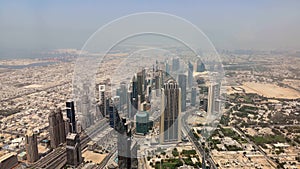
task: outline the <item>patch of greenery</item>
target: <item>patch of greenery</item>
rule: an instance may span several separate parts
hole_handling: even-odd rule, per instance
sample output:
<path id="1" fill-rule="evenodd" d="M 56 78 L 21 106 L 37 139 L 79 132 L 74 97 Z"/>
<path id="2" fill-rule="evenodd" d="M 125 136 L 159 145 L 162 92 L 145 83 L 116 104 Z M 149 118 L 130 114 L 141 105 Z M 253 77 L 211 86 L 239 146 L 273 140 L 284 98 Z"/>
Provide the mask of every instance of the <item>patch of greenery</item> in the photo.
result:
<path id="1" fill-rule="evenodd" d="M 254 136 L 250 137 L 252 140 L 253 141 L 258 145 L 269 144 L 273 144 L 278 142 L 283 143 L 281 142 L 286 142 L 285 138 L 283 137 L 285 136 L 279 135 L 266 135 L 262 136 Z"/>
<path id="2" fill-rule="evenodd" d="M 229 151 L 239 151 L 243 150 L 243 149 L 234 145 L 225 145 L 226 149 Z"/>
<path id="3" fill-rule="evenodd" d="M 239 142 L 240 143 L 247 143 L 247 141 L 243 138 L 230 128 L 221 128 L 221 132 L 225 135 L 223 136 L 229 137 Z"/>
<path id="4" fill-rule="evenodd" d="M 193 166 L 194 165 L 191 159 L 192 158 L 183 158 L 184 163 L 187 165 Z"/>
<path id="5" fill-rule="evenodd" d="M 227 126 L 228 126 L 228 124 L 230 120 L 229 116 L 228 115 L 224 115 L 221 117 L 220 124 Z"/>
<path id="6" fill-rule="evenodd" d="M 155 165 L 155 169 L 176 169 L 178 167 L 182 166 L 183 164 L 181 160 L 179 159 L 172 158 L 172 159 L 161 160 L 163 161 L 161 162 L 156 162 Z"/>
<path id="7" fill-rule="evenodd" d="M 181 154 L 185 156 L 195 155 L 196 154 L 196 150 L 182 150 L 182 153 Z"/>
<path id="8" fill-rule="evenodd" d="M 172 151 L 172 155 L 175 157 L 179 156 L 179 153 L 177 149 L 175 147 Z"/>

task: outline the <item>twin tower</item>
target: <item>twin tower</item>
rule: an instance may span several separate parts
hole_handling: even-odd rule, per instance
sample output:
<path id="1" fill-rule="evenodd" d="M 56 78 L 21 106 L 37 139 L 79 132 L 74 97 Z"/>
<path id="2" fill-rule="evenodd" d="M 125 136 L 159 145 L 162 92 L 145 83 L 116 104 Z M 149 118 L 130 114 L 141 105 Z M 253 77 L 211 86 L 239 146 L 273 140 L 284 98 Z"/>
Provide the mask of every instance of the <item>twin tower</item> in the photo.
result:
<path id="1" fill-rule="evenodd" d="M 160 143 L 162 143 L 177 142 L 181 140 L 181 117 L 180 119 L 181 111 L 181 89 L 178 84 L 174 79 L 169 79 L 164 83 L 164 87 L 160 90 L 162 90 L 161 101 L 161 107 L 160 128 Z"/>
<path id="2" fill-rule="evenodd" d="M 66 138 L 65 121 L 63 120 L 63 116 L 61 110 L 62 109 L 57 109 L 53 111 L 49 114 L 49 131 L 50 137 L 51 143 L 50 141 L 51 148 L 56 148 L 61 144 L 66 142 Z"/>

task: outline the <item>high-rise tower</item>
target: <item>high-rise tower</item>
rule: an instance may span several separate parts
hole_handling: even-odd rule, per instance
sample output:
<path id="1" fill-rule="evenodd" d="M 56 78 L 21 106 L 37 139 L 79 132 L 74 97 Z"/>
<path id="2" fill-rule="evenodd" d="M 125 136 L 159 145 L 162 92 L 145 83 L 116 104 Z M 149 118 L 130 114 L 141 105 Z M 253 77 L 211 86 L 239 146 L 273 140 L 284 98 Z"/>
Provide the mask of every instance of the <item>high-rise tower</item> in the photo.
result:
<path id="1" fill-rule="evenodd" d="M 75 167 L 79 165 L 82 161 L 81 146 L 80 142 L 80 138 L 78 134 L 76 133 L 69 133 L 67 136 L 67 144 L 66 149 L 67 155 L 67 164 Z"/>
<path id="2" fill-rule="evenodd" d="M 126 118 L 122 118 L 119 122 L 119 126 L 117 130 L 118 132 L 118 144 L 117 142 L 118 150 L 118 167 L 121 169 L 134 169 L 138 168 L 137 151 L 137 145 L 135 141 L 133 139 L 132 141 L 132 136 L 130 122 L 126 122 Z"/>
<path id="3" fill-rule="evenodd" d="M 179 70 L 180 66 L 180 63 L 179 58 L 173 58 L 172 63 L 172 71 L 176 71 Z"/>
<path id="4" fill-rule="evenodd" d="M 197 93 L 196 87 L 192 87 L 191 96 L 191 106 L 195 106 L 196 105 L 196 101 Z"/>
<path id="5" fill-rule="evenodd" d="M 125 103 L 126 105 L 127 95 L 127 90 L 128 92 L 127 86 L 125 82 L 121 82 L 120 85 L 120 104 L 122 107 Z"/>
<path id="6" fill-rule="evenodd" d="M 193 85 L 193 74 L 194 68 L 192 63 L 190 62 L 188 62 L 188 85 L 189 89 L 191 89 Z"/>
<path id="7" fill-rule="evenodd" d="M 58 109 L 56 113 L 56 117 L 59 133 L 59 143 L 65 143 L 66 141 L 65 125 L 63 118 L 62 112 L 61 109 Z"/>
<path id="8" fill-rule="evenodd" d="M 178 80 L 179 86 L 181 90 L 181 110 L 182 112 L 186 111 L 186 75 L 182 74 L 179 74 L 178 76 Z"/>
<path id="9" fill-rule="evenodd" d="M 205 71 L 205 67 L 204 63 L 200 60 L 198 60 L 197 63 L 197 72 L 204 72 Z"/>
<path id="10" fill-rule="evenodd" d="M 70 132 L 75 133 L 76 131 L 76 123 L 75 114 L 74 101 L 70 100 L 66 102 L 66 108 L 67 116 L 69 120 L 70 124 Z M 66 132 L 68 132 L 67 130 Z"/>
<path id="11" fill-rule="evenodd" d="M 176 81 L 174 79 L 170 79 L 164 84 L 164 88 L 160 89 L 162 90 L 161 103 L 161 107 L 160 128 L 160 142 L 163 143 L 172 142 L 176 142 L 180 141 L 181 137 L 181 130 L 180 132 L 181 124 L 180 118 L 181 110 L 181 90 L 178 85 Z"/>
<path id="12" fill-rule="evenodd" d="M 51 148 L 55 148 L 59 146 L 59 144 L 63 143 L 66 141 L 65 126 L 65 121 L 64 123 L 62 114 L 61 109 L 55 109 L 57 110 L 52 110 L 48 117 L 49 121 L 49 131 L 51 143 Z"/>
<path id="13" fill-rule="evenodd" d="M 214 83 L 210 85 L 208 89 L 208 108 L 207 112 L 211 114 L 219 113 L 220 107 L 220 99 L 219 101 L 220 93 L 220 84 L 216 83 Z"/>
<path id="14" fill-rule="evenodd" d="M 90 111 L 90 101 L 87 94 L 83 95 L 81 102 L 81 113 L 82 113 L 84 117 L 83 121 L 84 121 L 83 125 L 85 125 L 82 127 L 86 128 L 90 127 L 93 123 L 93 117 Z"/>
<path id="15" fill-rule="evenodd" d="M 135 109 L 137 110 L 138 106 L 137 104 L 138 94 L 138 84 L 137 75 L 135 75 L 132 80 L 132 93 L 131 102 Z"/>
<path id="16" fill-rule="evenodd" d="M 100 110 L 105 118 L 106 115 L 107 117 L 106 109 L 106 105 L 105 90 L 105 85 L 101 84 L 99 86 L 99 94 L 100 106 Z"/>
<path id="17" fill-rule="evenodd" d="M 38 154 L 37 139 L 37 135 L 32 132 L 34 131 L 29 130 L 25 136 L 25 144 L 27 157 L 27 161 L 30 163 L 33 163 L 38 160 L 39 156 Z"/>
<path id="18" fill-rule="evenodd" d="M 169 76 L 170 72 L 170 67 L 168 61 L 168 59 L 165 64 L 165 75 L 168 76 Z"/>

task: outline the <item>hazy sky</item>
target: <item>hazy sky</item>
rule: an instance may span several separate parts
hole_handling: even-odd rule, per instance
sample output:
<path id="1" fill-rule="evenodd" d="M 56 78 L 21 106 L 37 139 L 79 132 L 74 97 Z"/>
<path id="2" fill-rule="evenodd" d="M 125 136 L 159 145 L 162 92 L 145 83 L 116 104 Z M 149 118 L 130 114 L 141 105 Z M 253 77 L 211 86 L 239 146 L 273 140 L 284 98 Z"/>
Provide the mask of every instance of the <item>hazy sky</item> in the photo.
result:
<path id="1" fill-rule="evenodd" d="M 247 1 L 235 0 L 217 0 L 200 1 L 184 0 L 180 1 L 168 0 L 152 0 L 148 2 L 139 0 L 125 0 L 116 1 L 112 0 L 102 1 L 83 1 L 71 0 L 62 2 L 57 0 L 42 0 L 24 1 L 11 0 L 0 2 L 0 51 L 8 51 L 12 52 L 25 50 L 29 51 L 38 50 L 64 48 L 76 48 L 80 49 L 89 36 L 104 24 L 112 20 L 128 14 L 139 12 L 164 12 L 180 16 L 192 22 L 205 32 L 218 49 L 300 49 L 300 0 L 251 0 Z"/>

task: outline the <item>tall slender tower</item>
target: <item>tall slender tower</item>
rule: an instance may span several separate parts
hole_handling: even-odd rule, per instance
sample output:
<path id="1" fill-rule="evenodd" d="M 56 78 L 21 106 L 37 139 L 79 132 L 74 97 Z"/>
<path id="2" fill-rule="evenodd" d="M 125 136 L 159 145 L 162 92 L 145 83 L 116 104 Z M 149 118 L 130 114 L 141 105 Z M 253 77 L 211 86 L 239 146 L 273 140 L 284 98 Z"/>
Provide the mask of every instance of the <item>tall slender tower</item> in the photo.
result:
<path id="1" fill-rule="evenodd" d="M 172 63 L 172 71 L 176 71 L 179 70 L 180 66 L 180 63 L 179 58 L 173 58 Z"/>
<path id="2" fill-rule="evenodd" d="M 135 109 L 137 109 L 137 104 L 138 90 L 138 84 L 137 75 L 135 74 L 132 80 L 132 104 L 133 104 Z"/>
<path id="3" fill-rule="evenodd" d="M 128 92 L 127 86 L 125 82 L 121 82 L 120 85 L 120 92 L 121 90 L 120 99 L 120 104 L 122 107 L 125 103 L 126 105 L 127 95 L 127 90 Z"/>
<path id="4" fill-rule="evenodd" d="M 136 169 L 138 168 L 137 149 L 137 144 L 133 139 L 132 141 L 132 136 L 130 122 L 126 122 L 126 118 L 121 118 L 123 119 L 119 120 L 118 125 L 119 127 L 117 128 L 118 134 L 117 150 L 118 154 L 118 167 L 121 169 Z"/>
<path id="5" fill-rule="evenodd" d="M 59 144 L 59 127 L 57 123 L 56 116 L 56 114 L 54 110 L 53 109 L 49 115 L 48 120 L 49 118 L 49 128 L 50 142 L 51 148 L 57 148 Z"/>
<path id="6" fill-rule="evenodd" d="M 105 118 L 106 115 L 107 117 L 106 107 L 106 103 L 105 90 L 105 86 L 104 84 L 100 84 L 99 87 L 99 97 L 100 103 L 101 107 L 100 105 L 100 110 Z"/>
<path id="7" fill-rule="evenodd" d="M 70 132 L 75 133 L 76 131 L 76 123 L 75 114 L 74 101 L 70 100 L 66 102 L 66 106 L 67 116 L 69 120 L 70 124 Z"/>
<path id="8" fill-rule="evenodd" d="M 193 85 L 193 74 L 194 68 L 192 63 L 190 62 L 188 62 L 188 85 L 189 89 L 191 89 Z"/>
<path id="9" fill-rule="evenodd" d="M 65 122 L 64 122 L 62 114 L 61 109 L 55 109 L 57 110 L 52 110 L 48 117 L 49 121 L 49 131 L 51 143 L 51 147 L 53 148 L 57 148 L 61 143 L 65 143 L 66 139 L 65 126 Z"/>
<path id="10" fill-rule="evenodd" d="M 127 101 L 126 99 L 127 107 L 127 114 L 129 119 L 132 119 L 133 117 L 132 113 L 133 105 L 131 101 L 132 101 L 131 97 L 132 99 L 132 92 L 129 85 L 129 87 L 128 87 L 127 96 Z"/>
<path id="11" fill-rule="evenodd" d="M 197 72 L 204 72 L 205 70 L 205 66 L 203 62 L 199 59 L 197 62 Z"/>
<path id="12" fill-rule="evenodd" d="M 25 144 L 27 156 L 27 160 L 29 163 L 33 163 L 38 160 L 39 156 L 38 155 L 37 138 L 37 135 L 32 132 L 34 131 L 29 130 L 26 135 L 25 138 Z"/>
<path id="13" fill-rule="evenodd" d="M 162 84 L 161 86 L 162 82 L 161 83 L 162 79 L 162 73 L 163 72 L 159 71 L 157 73 L 156 71 L 155 79 L 155 83 L 156 97 L 158 97 L 160 93 L 161 88 Z"/>
<path id="14" fill-rule="evenodd" d="M 66 141 L 65 125 L 63 118 L 62 112 L 61 109 L 57 109 L 56 112 L 56 117 L 59 133 L 59 143 L 65 143 Z"/>
<path id="15" fill-rule="evenodd" d="M 207 112 L 211 114 L 219 113 L 220 107 L 219 99 L 220 93 L 220 84 L 216 83 L 214 83 L 210 85 L 208 91 L 208 108 Z"/>
<path id="16" fill-rule="evenodd" d="M 121 129 L 118 134 L 118 144 L 117 142 L 118 150 L 118 165 L 120 169 L 124 169 L 131 168 L 131 141 L 132 143 L 131 136 L 131 131 L 128 127 L 128 123 L 126 123 L 126 119 L 122 119 L 121 128 Z"/>
<path id="17" fill-rule="evenodd" d="M 82 96 L 81 101 L 81 113 L 83 114 L 84 120 L 83 118 L 84 124 L 83 124 L 84 126 L 82 127 L 86 128 L 91 127 L 89 126 L 93 125 L 94 120 L 90 110 L 90 101 L 88 97 L 88 92 L 87 92 Z"/>
<path id="18" fill-rule="evenodd" d="M 69 133 L 67 137 L 67 144 L 66 148 L 67 156 L 67 164 L 72 166 L 77 167 L 81 162 L 82 164 L 82 158 L 81 149 L 80 138 L 78 134 L 76 133 Z"/>
<path id="19" fill-rule="evenodd" d="M 181 138 L 181 129 L 180 131 L 181 125 L 180 117 L 181 111 L 181 90 L 178 85 L 176 81 L 174 79 L 170 79 L 164 84 L 164 88 L 160 89 L 162 90 L 161 103 L 161 107 L 160 128 L 160 141 L 161 143 L 174 142 L 179 142 Z"/>
<path id="20" fill-rule="evenodd" d="M 143 71 L 144 71 L 144 68 L 143 70 L 142 72 L 138 72 L 137 75 L 137 88 L 138 96 L 139 94 L 141 98 L 141 102 L 143 102 L 145 100 L 144 89 L 145 84 L 143 83 L 145 83 L 144 76 L 145 76 Z"/>
<path id="21" fill-rule="evenodd" d="M 196 104 L 197 91 L 196 87 L 192 87 L 191 96 L 191 106 L 195 106 Z"/>
<path id="22" fill-rule="evenodd" d="M 181 90 L 181 110 L 182 112 L 186 111 L 186 81 L 187 83 L 186 79 L 186 75 L 183 74 L 179 74 L 178 76 L 178 80 L 179 86 Z"/>
<path id="23" fill-rule="evenodd" d="M 168 61 L 168 59 L 165 63 L 165 75 L 168 76 L 169 76 L 170 72 L 170 67 Z"/>

